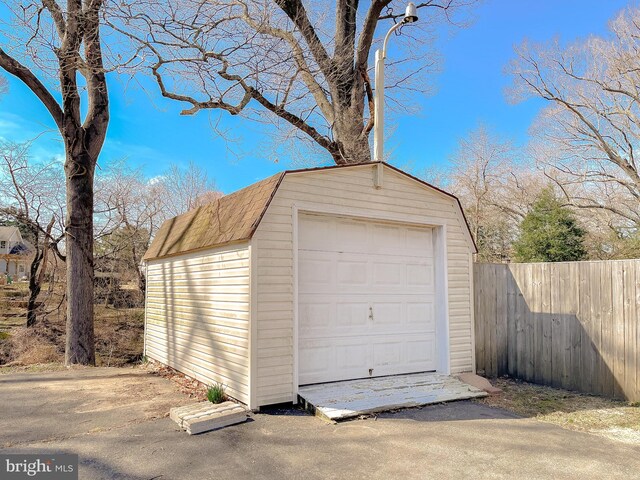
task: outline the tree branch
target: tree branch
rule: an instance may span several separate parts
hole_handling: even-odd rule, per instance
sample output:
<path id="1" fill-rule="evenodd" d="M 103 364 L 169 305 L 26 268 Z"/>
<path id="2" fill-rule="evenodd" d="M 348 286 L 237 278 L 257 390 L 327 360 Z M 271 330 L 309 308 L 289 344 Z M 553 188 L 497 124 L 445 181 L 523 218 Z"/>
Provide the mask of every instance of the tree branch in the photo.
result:
<path id="1" fill-rule="evenodd" d="M 26 67 L 9 55 L 0 47 L 0 67 L 20 80 L 33 92 L 48 110 L 59 129 L 63 129 L 63 112 L 61 107 L 53 96 L 39 79 Z"/>

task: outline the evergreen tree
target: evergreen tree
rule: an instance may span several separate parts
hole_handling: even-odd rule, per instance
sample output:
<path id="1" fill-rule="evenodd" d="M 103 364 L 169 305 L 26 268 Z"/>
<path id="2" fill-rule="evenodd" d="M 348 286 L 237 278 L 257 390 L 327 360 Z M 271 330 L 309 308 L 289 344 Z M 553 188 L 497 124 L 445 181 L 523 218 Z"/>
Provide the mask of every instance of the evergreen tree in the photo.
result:
<path id="1" fill-rule="evenodd" d="M 585 231 L 578 224 L 571 211 L 559 202 L 551 188 L 544 189 L 534 203 L 531 210 L 525 217 L 520 225 L 520 236 L 514 244 L 516 260 L 520 262 L 554 262 L 583 260 L 586 256 L 586 250 L 584 244 Z"/>

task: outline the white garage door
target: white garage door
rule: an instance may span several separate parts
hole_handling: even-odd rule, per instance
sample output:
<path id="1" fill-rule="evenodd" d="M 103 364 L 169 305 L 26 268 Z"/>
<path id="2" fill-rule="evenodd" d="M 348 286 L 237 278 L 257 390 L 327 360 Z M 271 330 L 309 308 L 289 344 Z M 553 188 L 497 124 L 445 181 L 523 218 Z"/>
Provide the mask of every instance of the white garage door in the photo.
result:
<path id="1" fill-rule="evenodd" d="M 300 215 L 298 257 L 299 385 L 386 375 L 435 370 L 435 298 L 432 229 L 318 215 Z"/>

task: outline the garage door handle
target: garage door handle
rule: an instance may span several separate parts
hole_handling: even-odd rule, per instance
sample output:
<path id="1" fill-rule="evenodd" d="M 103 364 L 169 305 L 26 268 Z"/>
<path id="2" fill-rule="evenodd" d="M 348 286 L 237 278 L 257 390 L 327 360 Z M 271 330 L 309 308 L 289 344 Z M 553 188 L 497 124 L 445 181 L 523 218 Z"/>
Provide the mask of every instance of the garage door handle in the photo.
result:
<path id="1" fill-rule="evenodd" d="M 369 318 L 372 322 L 374 320 L 373 311 L 371 305 L 369 308 Z"/>

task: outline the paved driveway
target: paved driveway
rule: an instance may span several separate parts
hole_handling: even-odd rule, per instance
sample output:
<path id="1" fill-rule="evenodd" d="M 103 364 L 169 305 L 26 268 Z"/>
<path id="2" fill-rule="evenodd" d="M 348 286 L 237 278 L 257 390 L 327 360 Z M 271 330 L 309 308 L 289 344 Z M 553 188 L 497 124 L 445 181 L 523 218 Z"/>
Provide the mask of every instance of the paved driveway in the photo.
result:
<path id="1" fill-rule="evenodd" d="M 640 478 L 640 448 L 591 435 L 567 430 L 530 419 L 517 418 L 506 412 L 470 402 L 461 402 L 402 411 L 373 418 L 330 425 L 296 410 L 277 410 L 254 415 L 251 421 L 219 431 L 190 437 L 163 415 L 169 406 L 189 401 L 176 392 L 169 381 L 135 370 L 113 369 L 85 369 L 41 374 L 16 374 L 0 376 L 0 452 L 67 452 L 81 455 L 81 479 L 236 479 L 251 478 L 280 479 L 386 479 L 412 478 L 427 479 L 500 478 L 609 479 Z"/>

